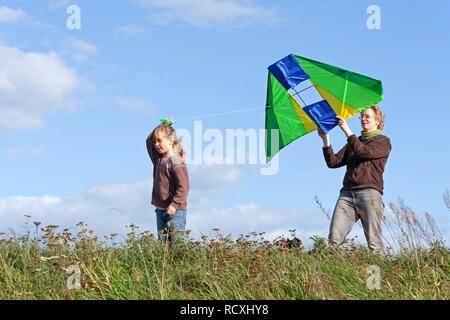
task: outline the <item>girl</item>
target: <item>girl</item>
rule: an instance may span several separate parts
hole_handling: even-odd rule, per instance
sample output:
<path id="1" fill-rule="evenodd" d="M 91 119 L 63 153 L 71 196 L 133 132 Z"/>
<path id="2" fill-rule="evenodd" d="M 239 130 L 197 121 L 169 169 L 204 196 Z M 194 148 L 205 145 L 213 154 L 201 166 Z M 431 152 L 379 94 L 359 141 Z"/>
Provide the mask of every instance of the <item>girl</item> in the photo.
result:
<path id="1" fill-rule="evenodd" d="M 383 173 L 391 148 L 390 139 L 380 133 L 384 126 L 384 116 L 377 106 L 373 106 L 360 114 L 362 130 L 360 138 L 353 134 L 345 120 L 338 116 L 340 127 L 346 136 L 348 142 L 336 155 L 330 144 L 329 135 L 319 129 L 319 135 L 323 141 L 323 152 L 328 168 L 336 168 L 347 166 L 342 188 L 334 210 L 330 228 L 329 239 L 330 243 L 338 245 L 342 244 L 351 230 L 354 223 L 360 219 L 362 224 L 369 249 L 376 253 L 383 254 L 383 244 L 381 234 L 381 222 L 384 206 L 382 198 L 383 192 Z"/>
<path id="2" fill-rule="evenodd" d="M 163 242 L 172 240 L 171 233 L 176 230 L 184 231 L 186 223 L 187 198 L 189 190 L 189 178 L 187 168 L 184 160 L 185 152 L 180 141 L 177 137 L 175 131 L 172 127 L 173 119 L 164 119 L 161 124 L 153 130 L 146 140 L 147 150 L 153 165 L 153 182 L 152 199 L 151 203 L 156 206 L 156 214 L 158 234 L 158 239 Z"/>

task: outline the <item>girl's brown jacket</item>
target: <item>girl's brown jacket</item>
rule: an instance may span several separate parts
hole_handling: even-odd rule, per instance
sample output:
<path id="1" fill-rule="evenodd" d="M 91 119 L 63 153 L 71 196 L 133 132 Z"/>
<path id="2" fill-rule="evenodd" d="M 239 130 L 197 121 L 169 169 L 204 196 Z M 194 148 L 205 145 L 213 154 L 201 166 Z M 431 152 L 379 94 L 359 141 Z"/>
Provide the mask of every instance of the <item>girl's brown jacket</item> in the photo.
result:
<path id="1" fill-rule="evenodd" d="M 153 180 L 152 199 L 151 203 L 157 207 L 166 209 L 171 205 L 177 209 L 183 210 L 187 210 L 187 198 L 189 190 L 189 178 L 186 165 L 181 157 L 177 155 L 166 158 L 159 154 L 149 136 L 146 141 L 147 151 L 154 166 L 153 171 Z"/>

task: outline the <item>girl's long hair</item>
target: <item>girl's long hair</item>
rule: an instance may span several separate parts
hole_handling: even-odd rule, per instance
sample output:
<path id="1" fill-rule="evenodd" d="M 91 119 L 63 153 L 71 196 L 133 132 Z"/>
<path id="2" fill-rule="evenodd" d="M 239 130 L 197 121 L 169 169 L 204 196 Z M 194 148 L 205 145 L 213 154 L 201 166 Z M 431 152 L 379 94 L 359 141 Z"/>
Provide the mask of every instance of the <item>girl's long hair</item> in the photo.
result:
<path id="1" fill-rule="evenodd" d="M 155 143 L 158 136 L 162 135 L 168 139 L 171 139 L 173 142 L 173 147 L 174 153 L 178 155 L 184 160 L 186 155 L 185 151 L 182 145 L 180 140 L 177 136 L 175 130 L 171 125 L 165 124 L 161 124 L 155 128 L 150 135 L 150 138 L 153 143 Z"/>

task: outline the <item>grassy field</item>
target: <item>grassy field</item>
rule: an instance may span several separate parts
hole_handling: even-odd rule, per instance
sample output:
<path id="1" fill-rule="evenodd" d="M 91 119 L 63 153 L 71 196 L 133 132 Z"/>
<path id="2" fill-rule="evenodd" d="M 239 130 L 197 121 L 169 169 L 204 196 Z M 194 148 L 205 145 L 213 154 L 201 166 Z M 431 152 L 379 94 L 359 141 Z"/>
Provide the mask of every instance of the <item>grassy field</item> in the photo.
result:
<path id="1" fill-rule="evenodd" d="M 390 250 L 396 252 L 379 257 L 350 241 L 341 248 L 328 247 L 324 238 L 315 237 L 313 246 L 304 249 L 300 242 L 285 239 L 265 240 L 263 234 L 252 233 L 235 239 L 221 235 L 219 230 L 215 230 L 216 236 L 197 240 L 189 239 L 189 232 L 182 234 L 172 246 L 160 244 L 150 232 L 140 232 L 137 226 L 132 225 L 126 241 L 116 244 L 114 234 L 100 240 L 83 222 L 77 225 L 77 233 L 73 234 L 54 225 L 42 228 L 39 222 L 30 223 L 31 229 L 25 236 L 0 239 L 0 299 L 450 299 L 450 251 L 443 243 L 431 216 L 425 216 L 424 222 L 409 208 L 402 204 L 398 206 L 390 205 L 397 218 L 384 226 L 385 233 L 392 236 L 390 241 L 386 240 Z M 367 272 L 370 266 L 379 268 L 381 277 L 379 289 L 373 287 L 373 274 Z"/>

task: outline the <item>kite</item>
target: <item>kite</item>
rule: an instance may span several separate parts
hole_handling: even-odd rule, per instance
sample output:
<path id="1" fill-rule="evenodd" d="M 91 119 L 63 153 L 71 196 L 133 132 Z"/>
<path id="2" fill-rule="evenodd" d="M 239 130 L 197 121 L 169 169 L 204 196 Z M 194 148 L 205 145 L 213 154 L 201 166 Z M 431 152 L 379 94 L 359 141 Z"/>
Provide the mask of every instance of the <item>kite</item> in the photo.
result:
<path id="1" fill-rule="evenodd" d="M 269 66 L 265 123 L 266 129 L 266 156 L 267 162 L 283 148 L 295 140 L 319 128 L 327 133 L 338 124 L 337 115 L 347 119 L 380 102 L 383 97 L 383 90 L 381 81 L 327 64 L 296 55 L 292 54 Z"/>

